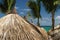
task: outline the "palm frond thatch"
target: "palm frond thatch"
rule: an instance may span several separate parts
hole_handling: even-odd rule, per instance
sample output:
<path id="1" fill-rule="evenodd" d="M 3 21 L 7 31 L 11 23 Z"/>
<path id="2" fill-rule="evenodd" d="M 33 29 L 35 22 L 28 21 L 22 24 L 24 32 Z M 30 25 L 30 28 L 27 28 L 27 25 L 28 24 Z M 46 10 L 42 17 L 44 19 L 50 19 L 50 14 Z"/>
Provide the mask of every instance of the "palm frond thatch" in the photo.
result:
<path id="1" fill-rule="evenodd" d="M 60 40 L 60 25 L 56 25 L 58 26 L 54 27 L 54 31 L 52 31 L 52 28 L 48 33 L 51 37 L 53 40 Z"/>
<path id="2" fill-rule="evenodd" d="M 48 40 L 48 37 L 46 32 L 41 28 L 39 28 L 39 27 L 34 25 L 27 22 L 22 18 L 18 15 L 16 14 L 8 14 L 8 15 L 0 19 L 0 40 L 44 40 L 42 39 L 47 40 Z"/>

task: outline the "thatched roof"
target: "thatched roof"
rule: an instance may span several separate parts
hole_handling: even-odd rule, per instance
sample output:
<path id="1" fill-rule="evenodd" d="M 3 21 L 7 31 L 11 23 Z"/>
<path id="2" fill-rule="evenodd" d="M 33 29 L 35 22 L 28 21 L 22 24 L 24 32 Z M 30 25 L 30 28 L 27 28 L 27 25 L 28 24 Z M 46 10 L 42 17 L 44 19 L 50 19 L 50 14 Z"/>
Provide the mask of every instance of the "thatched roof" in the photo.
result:
<path id="1" fill-rule="evenodd" d="M 29 23 L 24 20 L 23 18 L 16 14 L 8 14 L 8 15 L 0 19 L 0 40 L 48 40 L 48 37 L 46 31 L 43 31 L 45 30 L 39 27 Z"/>
<path id="2" fill-rule="evenodd" d="M 54 31 L 50 30 L 49 33 L 49 34 L 53 40 L 60 40 L 60 25 L 56 25 L 58 26 L 54 27 Z"/>

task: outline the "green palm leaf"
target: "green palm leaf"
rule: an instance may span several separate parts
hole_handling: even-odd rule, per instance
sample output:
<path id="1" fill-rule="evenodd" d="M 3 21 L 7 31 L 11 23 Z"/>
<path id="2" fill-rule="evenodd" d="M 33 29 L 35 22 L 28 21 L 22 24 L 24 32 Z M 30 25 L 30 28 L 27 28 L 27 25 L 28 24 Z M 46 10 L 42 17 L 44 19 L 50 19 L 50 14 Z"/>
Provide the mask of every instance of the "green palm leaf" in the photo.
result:
<path id="1" fill-rule="evenodd" d="M 32 11 L 33 16 L 39 18 L 37 17 L 41 17 L 40 12 L 40 2 L 38 5 L 37 3 L 33 1 L 29 1 L 28 3 L 28 7 L 33 10 Z"/>
<path id="2" fill-rule="evenodd" d="M 54 30 L 54 29 L 55 19 L 54 21 L 55 12 L 57 9 L 58 5 L 55 4 L 54 6 L 54 2 L 58 0 L 42 0 L 43 3 L 47 12 L 51 13 L 52 19 L 52 30 Z"/>
<path id="3" fill-rule="evenodd" d="M 14 8 L 16 0 L 2 0 L 3 2 L 4 3 L 0 3 L 0 11 L 5 12 L 3 13 L 7 12 L 10 12 L 12 8 L 13 9 Z"/>
<path id="4" fill-rule="evenodd" d="M 40 22 L 39 19 L 41 18 L 40 9 L 40 1 L 42 0 L 35 0 L 37 1 L 31 0 L 28 1 L 28 6 L 32 11 L 33 16 L 34 18 L 38 18 L 38 20 L 37 25 L 40 26 Z"/>

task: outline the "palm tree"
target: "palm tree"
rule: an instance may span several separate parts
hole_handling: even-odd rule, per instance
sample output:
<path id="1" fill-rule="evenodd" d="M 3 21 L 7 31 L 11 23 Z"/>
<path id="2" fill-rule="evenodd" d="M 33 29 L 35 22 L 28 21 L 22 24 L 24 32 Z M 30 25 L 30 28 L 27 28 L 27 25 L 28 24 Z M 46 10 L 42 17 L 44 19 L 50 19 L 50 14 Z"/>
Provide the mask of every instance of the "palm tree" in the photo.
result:
<path id="1" fill-rule="evenodd" d="M 0 11 L 2 11 L 2 12 L 7 14 L 11 13 L 13 9 L 16 10 L 14 9 L 16 0 L 2 0 L 2 3 L 0 3 Z"/>
<path id="2" fill-rule="evenodd" d="M 60 0 L 56 0 L 54 3 L 54 5 L 59 4 L 60 4 Z"/>
<path id="3" fill-rule="evenodd" d="M 40 26 L 40 23 L 39 18 L 41 18 L 40 9 L 40 0 L 32 1 L 34 0 L 29 0 L 28 2 L 28 6 L 32 11 L 34 17 L 37 18 L 38 18 L 38 20 L 37 25 Z"/>
<path id="4" fill-rule="evenodd" d="M 55 23 L 54 17 L 55 15 L 55 11 L 57 10 L 58 5 L 54 5 L 54 2 L 57 0 L 42 0 L 43 3 L 47 12 L 51 13 L 52 17 L 52 30 L 54 30 L 54 24 L 55 26 L 54 22 Z"/>

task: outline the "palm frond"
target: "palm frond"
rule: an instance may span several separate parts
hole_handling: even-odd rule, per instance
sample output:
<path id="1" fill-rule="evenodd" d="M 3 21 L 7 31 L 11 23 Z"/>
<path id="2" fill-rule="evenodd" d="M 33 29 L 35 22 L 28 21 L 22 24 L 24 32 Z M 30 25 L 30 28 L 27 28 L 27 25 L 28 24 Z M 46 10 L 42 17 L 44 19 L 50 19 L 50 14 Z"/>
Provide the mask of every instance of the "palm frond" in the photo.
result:
<path id="1" fill-rule="evenodd" d="M 2 12 L 6 12 L 9 11 L 14 8 L 16 1 L 17 0 L 2 0 L 3 2 L 4 3 L 0 3 L 0 9 Z"/>
<path id="2" fill-rule="evenodd" d="M 46 10 L 46 11 L 51 12 L 52 10 L 56 11 L 56 10 L 58 6 L 59 5 L 54 5 L 54 2 L 57 0 L 42 0 L 43 3 Z"/>
<path id="3" fill-rule="evenodd" d="M 56 0 L 54 3 L 54 5 L 59 4 L 60 6 L 60 0 Z"/>
<path id="4" fill-rule="evenodd" d="M 28 7 L 33 10 L 32 11 L 34 17 L 41 17 L 40 12 L 40 2 L 39 4 L 33 1 L 29 1 L 28 3 Z"/>

